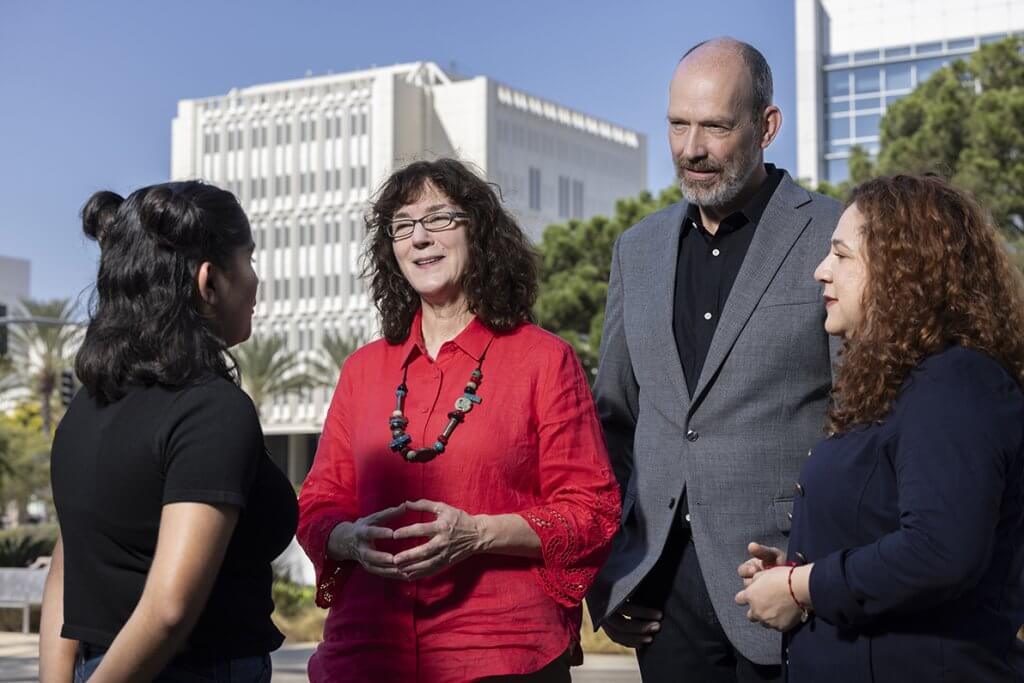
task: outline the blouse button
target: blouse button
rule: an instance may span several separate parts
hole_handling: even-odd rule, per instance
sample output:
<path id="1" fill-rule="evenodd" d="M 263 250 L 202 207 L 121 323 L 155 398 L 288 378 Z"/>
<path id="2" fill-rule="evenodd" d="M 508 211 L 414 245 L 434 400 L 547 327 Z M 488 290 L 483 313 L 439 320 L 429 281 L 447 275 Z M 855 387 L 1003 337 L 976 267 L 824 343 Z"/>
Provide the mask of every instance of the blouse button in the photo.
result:
<path id="1" fill-rule="evenodd" d="M 795 485 L 795 490 L 798 495 L 802 497 L 805 495 L 805 491 L 802 485 L 798 482 Z"/>
<path id="2" fill-rule="evenodd" d="M 695 442 L 699 439 L 699 434 L 695 430 L 689 429 L 686 433 L 686 439 L 691 442 Z"/>

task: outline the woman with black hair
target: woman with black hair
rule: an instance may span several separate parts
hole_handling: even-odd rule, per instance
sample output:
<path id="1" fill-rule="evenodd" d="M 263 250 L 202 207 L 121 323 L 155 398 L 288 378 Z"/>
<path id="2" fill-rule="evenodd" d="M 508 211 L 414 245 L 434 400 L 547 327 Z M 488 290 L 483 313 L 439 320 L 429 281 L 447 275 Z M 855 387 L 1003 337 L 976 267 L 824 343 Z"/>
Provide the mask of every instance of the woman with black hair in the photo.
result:
<path id="1" fill-rule="evenodd" d="M 102 244 L 93 314 L 76 361 L 76 372 L 85 389 L 75 397 L 57 431 L 52 449 L 50 477 L 61 530 L 45 589 L 40 638 L 40 676 L 43 683 L 75 681 L 270 681 L 270 654 L 284 639 L 272 623 L 271 562 L 288 544 L 296 527 L 297 507 L 291 484 L 267 456 L 255 407 L 241 389 L 227 349 L 249 338 L 258 280 L 250 262 L 254 246 L 248 221 L 233 194 L 196 181 L 142 187 L 125 200 L 111 192 L 97 192 L 83 208 L 84 233 Z"/>
<path id="2" fill-rule="evenodd" d="M 370 208 L 368 270 L 385 337 L 356 351 L 345 364 L 325 422 L 315 461 L 301 491 L 299 539 L 318 571 L 317 604 L 330 608 L 322 643 L 308 665 L 311 681 L 422 681 L 452 683 L 483 679 L 542 682 L 569 681 L 569 667 L 579 656 L 580 603 L 607 554 L 619 521 L 619 491 L 612 474 L 586 377 L 571 346 L 533 324 L 531 310 L 537 291 L 536 264 L 529 243 L 492 188 L 457 160 L 418 161 L 392 174 Z"/>

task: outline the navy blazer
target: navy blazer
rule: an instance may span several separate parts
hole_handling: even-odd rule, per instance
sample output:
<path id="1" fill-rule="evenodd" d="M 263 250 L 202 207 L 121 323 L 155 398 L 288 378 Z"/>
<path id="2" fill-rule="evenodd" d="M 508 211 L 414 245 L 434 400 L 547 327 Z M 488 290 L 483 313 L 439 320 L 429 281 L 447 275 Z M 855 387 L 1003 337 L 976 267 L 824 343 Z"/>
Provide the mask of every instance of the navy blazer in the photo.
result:
<path id="1" fill-rule="evenodd" d="M 985 354 L 955 346 L 928 358 L 914 369 L 901 388 L 890 415 L 881 423 L 839 434 L 818 444 L 802 468 L 795 501 L 789 559 L 814 563 L 809 585 L 815 616 L 786 635 L 783 649 L 790 682 L 1016 681 L 1009 664 L 1018 628 L 1024 621 L 1022 578 L 1024 554 L 1024 393 L 1005 369 Z"/>

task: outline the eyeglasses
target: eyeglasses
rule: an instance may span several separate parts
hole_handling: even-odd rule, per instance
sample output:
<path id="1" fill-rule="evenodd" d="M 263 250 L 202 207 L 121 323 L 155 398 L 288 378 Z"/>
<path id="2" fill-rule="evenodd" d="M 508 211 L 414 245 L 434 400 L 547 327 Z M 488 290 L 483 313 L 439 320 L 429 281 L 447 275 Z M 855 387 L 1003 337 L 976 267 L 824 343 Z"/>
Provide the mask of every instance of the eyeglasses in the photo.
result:
<path id="1" fill-rule="evenodd" d="M 469 214 L 463 212 L 447 211 L 440 211 L 428 214 L 418 219 L 404 218 L 393 220 L 386 225 L 387 233 L 392 240 L 400 240 L 411 236 L 418 222 L 429 232 L 437 232 L 451 229 L 457 221 L 469 218 Z"/>

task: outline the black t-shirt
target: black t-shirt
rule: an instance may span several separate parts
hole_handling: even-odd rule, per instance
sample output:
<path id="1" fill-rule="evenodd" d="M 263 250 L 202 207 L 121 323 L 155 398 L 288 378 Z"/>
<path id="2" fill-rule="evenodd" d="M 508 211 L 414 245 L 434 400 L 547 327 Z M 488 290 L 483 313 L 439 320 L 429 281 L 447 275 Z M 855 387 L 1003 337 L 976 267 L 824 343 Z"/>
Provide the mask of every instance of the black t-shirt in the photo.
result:
<path id="1" fill-rule="evenodd" d="M 180 388 L 129 386 L 123 399 L 101 408 L 85 391 L 79 391 L 58 428 L 52 450 L 51 478 L 64 548 L 64 614 L 63 637 L 83 641 L 102 648 L 108 647 L 136 607 L 154 556 L 163 504 L 194 502 L 235 505 L 243 509 L 207 603 L 183 650 L 189 657 L 220 659 L 263 654 L 279 647 L 284 638 L 272 623 L 271 562 L 289 544 L 297 525 L 297 503 L 292 485 L 267 455 L 256 410 L 248 396 L 228 380 L 212 376 L 198 384 Z"/>

